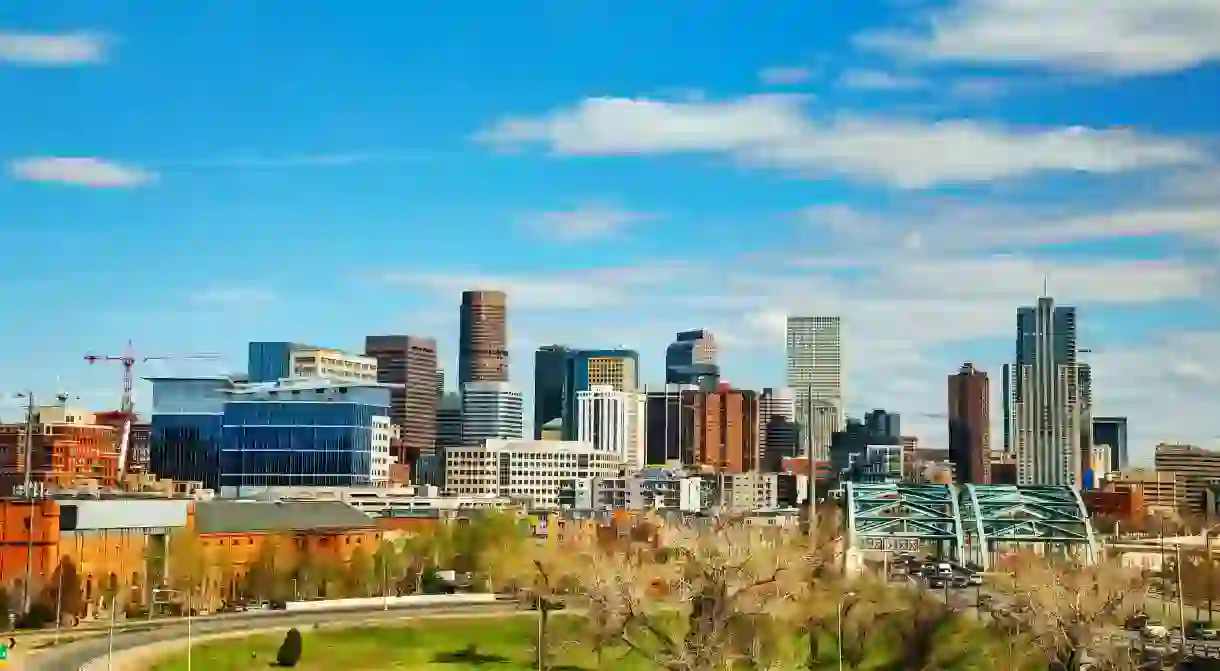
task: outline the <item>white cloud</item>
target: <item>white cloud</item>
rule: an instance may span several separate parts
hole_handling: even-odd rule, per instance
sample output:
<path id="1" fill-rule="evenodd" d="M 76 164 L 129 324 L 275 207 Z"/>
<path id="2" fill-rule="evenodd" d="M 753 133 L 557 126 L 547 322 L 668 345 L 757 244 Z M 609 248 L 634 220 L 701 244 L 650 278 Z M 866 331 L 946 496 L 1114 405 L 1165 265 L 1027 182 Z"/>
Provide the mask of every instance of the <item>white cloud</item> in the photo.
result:
<path id="1" fill-rule="evenodd" d="M 202 305 L 225 308 L 240 308 L 264 306 L 275 301 L 277 297 L 275 293 L 265 289 L 249 287 L 217 287 L 203 291 L 192 296 L 192 302 Z"/>
<path id="2" fill-rule="evenodd" d="M 989 100 L 1003 96 L 1013 88 L 1013 83 L 1011 79 L 995 77 L 966 77 L 952 81 L 949 87 L 949 95 L 960 100 L 976 101 Z"/>
<path id="3" fill-rule="evenodd" d="M 724 101 L 682 102 L 620 98 L 591 98 L 542 116 L 502 119 L 476 136 L 477 140 L 502 148 L 541 146 L 560 156 L 635 155 L 686 153 L 727 155 L 744 164 L 785 170 L 813 178 L 834 174 L 910 189 L 993 181 L 1045 172 L 1077 172 L 1112 174 L 1148 168 L 1199 164 L 1209 160 L 1204 152 L 1186 141 L 1145 136 L 1129 130 L 1097 130 L 1075 127 L 1054 130 L 1014 128 L 968 120 L 932 122 L 849 116 L 820 120 L 806 114 L 806 97 L 787 95 L 759 95 Z"/>
<path id="4" fill-rule="evenodd" d="M 78 32 L 55 34 L 41 34 L 0 30 L 0 62 L 28 66 L 59 67 L 99 63 L 105 60 L 108 42 L 99 34 L 84 32 Z"/>
<path id="5" fill-rule="evenodd" d="M 810 81 L 816 74 L 816 70 L 807 66 L 773 66 L 765 68 L 759 72 L 759 79 L 762 84 L 773 86 L 781 86 L 801 84 Z"/>
<path id="6" fill-rule="evenodd" d="M 126 166 L 93 157 L 32 157 L 13 161 L 9 165 L 10 175 L 16 179 L 28 181 L 56 183 L 98 188 L 128 188 L 142 186 L 155 180 L 157 175 L 138 168 Z"/>
<path id="7" fill-rule="evenodd" d="M 651 217 L 647 214 L 626 210 L 603 204 L 589 203 L 572 209 L 542 212 L 527 217 L 525 223 L 527 228 L 540 236 L 552 237 L 564 242 L 582 242 L 614 237 L 625 232 L 632 225 Z"/>
<path id="8" fill-rule="evenodd" d="M 1060 0 L 958 0 L 927 13 L 915 29 L 868 32 L 858 37 L 859 45 L 915 60 L 1008 65 L 1036 65 L 1055 70 L 1120 75 L 1158 74 L 1189 69 L 1220 59 L 1220 4 L 1212 0 L 1093 0 L 1082 2 L 1064 2 Z"/>
<path id="9" fill-rule="evenodd" d="M 841 74 L 838 82 L 840 86 L 850 89 L 864 91 L 880 91 L 897 92 L 914 91 L 929 88 L 930 84 L 927 80 L 921 77 L 910 75 L 901 75 L 881 70 L 857 69 L 850 69 Z"/>

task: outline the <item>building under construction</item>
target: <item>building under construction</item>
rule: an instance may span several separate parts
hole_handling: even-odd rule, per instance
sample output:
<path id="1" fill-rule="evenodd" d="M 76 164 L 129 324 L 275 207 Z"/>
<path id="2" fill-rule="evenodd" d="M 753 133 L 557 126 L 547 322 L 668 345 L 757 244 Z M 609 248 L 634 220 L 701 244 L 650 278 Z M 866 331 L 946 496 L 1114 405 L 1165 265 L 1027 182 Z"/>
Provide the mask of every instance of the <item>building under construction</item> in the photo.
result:
<path id="1" fill-rule="evenodd" d="M 98 487 L 111 488 L 119 486 L 119 458 L 121 430 L 112 424 L 101 422 L 93 412 L 60 405 L 35 407 L 32 421 L 0 425 L 0 496 L 20 495 L 26 476 L 26 457 L 29 452 L 29 477 L 34 493 L 50 490 L 72 489 L 86 483 L 95 483 Z M 27 427 L 32 428 L 30 442 L 26 441 Z"/>

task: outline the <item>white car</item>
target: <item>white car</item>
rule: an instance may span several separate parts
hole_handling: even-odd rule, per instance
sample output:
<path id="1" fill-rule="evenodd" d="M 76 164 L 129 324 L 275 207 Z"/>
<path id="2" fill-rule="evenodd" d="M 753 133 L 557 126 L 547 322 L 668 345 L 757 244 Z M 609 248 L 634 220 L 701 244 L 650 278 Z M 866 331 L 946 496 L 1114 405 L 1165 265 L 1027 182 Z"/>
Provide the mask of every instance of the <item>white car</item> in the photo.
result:
<path id="1" fill-rule="evenodd" d="M 1160 623 L 1150 621 L 1145 623 L 1140 632 L 1144 637 L 1157 639 L 1166 638 L 1170 635 L 1167 627 Z"/>

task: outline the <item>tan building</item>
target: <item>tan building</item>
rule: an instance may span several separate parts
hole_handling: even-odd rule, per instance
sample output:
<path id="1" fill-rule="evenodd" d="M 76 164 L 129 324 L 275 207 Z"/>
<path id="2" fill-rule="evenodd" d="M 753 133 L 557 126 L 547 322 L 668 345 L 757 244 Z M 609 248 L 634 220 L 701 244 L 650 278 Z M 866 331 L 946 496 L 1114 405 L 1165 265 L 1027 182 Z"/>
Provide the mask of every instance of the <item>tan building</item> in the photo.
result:
<path id="1" fill-rule="evenodd" d="M 693 458 L 695 462 L 718 472 L 740 473 L 758 470 L 760 465 L 759 440 L 759 403 L 757 391 L 722 389 L 715 392 L 693 394 Z"/>
<path id="2" fill-rule="evenodd" d="M 1205 505 L 1206 493 L 1210 482 L 1220 480 L 1220 452 L 1214 451 L 1191 445 L 1161 443 L 1156 446 L 1155 455 L 1155 466 L 1158 471 L 1170 471 L 1178 473 L 1183 480 L 1185 491 L 1185 505 L 1179 511 L 1185 514 L 1203 514 Z"/>
<path id="3" fill-rule="evenodd" d="M 369 382 L 376 382 L 378 378 L 377 361 L 374 357 L 350 353 L 328 348 L 301 346 L 291 350 L 289 354 L 289 370 L 292 377 L 323 377 L 338 380 Z"/>
<path id="4" fill-rule="evenodd" d="M 1184 478 L 1181 474 L 1169 471 L 1146 469 L 1131 469 L 1111 474 L 1102 487 L 1106 490 L 1118 492 L 1130 492 L 1133 499 L 1141 500 L 1145 511 L 1151 513 L 1173 514 L 1185 509 L 1187 492 Z"/>

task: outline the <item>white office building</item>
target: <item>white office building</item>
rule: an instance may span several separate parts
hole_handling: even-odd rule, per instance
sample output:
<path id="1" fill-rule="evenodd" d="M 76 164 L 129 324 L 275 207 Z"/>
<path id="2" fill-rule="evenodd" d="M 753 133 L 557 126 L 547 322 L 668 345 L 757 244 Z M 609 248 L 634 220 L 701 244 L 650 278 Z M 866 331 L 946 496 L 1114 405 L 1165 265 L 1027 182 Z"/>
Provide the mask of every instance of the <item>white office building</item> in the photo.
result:
<path id="1" fill-rule="evenodd" d="M 575 417 L 577 441 L 590 444 L 597 450 L 613 454 L 625 464 L 634 470 L 644 467 L 643 440 L 644 397 L 641 393 L 617 391 L 611 386 L 599 385 L 576 393 L 576 413 Z"/>
<path id="2" fill-rule="evenodd" d="M 468 445 L 491 439 L 519 439 L 523 437 L 523 395 L 506 382 L 468 382 L 462 386 L 461 402 L 462 443 Z"/>
<path id="3" fill-rule="evenodd" d="M 596 449 L 592 445 L 577 441 L 549 441 L 488 439 L 480 446 L 466 445 L 446 451 L 445 468 L 445 490 L 449 495 L 460 496 L 492 495 L 528 501 L 537 508 L 558 508 L 561 491 L 573 489 L 576 481 L 591 478 L 608 478 L 617 475 L 621 469 L 621 462 L 615 455 Z"/>
<path id="4" fill-rule="evenodd" d="M 787 386 L 794 390 L 796 398 L 796 414 L 800 423 L 809 428 L 813 423 L 808 417 L 811 403 L 817 402 L 834 407 L 834 425 L 832 431 L 842 430 L 844 422 L 843 355 L 841 324 L 841 317 L 804 316 L 788 316 L 786 326 L 786 342 Z"/>

